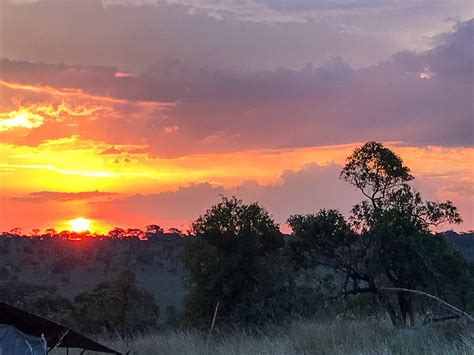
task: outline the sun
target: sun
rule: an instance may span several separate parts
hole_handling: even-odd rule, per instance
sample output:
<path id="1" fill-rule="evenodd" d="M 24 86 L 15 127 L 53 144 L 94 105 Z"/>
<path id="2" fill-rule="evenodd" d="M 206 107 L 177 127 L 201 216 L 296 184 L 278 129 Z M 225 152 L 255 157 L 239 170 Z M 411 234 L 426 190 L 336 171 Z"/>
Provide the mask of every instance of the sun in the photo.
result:
<path id="1" fill-rule="evenodd" d="M 69 221 L 70 226 L 72 231 L 80 233 L 81 232 L 87 231 L 89 230 L 91 225 L 91 221 L 87 219 L 79 217 Z"/>

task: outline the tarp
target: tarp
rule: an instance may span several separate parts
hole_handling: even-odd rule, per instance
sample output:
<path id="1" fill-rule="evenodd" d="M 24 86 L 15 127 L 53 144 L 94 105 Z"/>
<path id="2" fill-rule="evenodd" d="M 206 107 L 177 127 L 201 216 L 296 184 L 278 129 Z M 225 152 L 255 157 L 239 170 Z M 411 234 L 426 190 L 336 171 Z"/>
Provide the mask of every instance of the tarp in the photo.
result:
<path id="1" fill-rule="evenodd" d="M 41 337 L 43 334 L 49 347 L 76 348 L 106 353 L 119 354 L 120 353 L 76 332 L 69 328 L 37 315 L 28 312 L 3 302 L 0 302 L 0 324 L 5 324 L 13 326 L 17 329 L 26 334 L 36 337 Z"/>
<path id="2" fill-rule="evenodd" d="M 45 355 L 47 347 L 45 338 L 28 335 L 20 331 L 13 326 L 9 325 L 0 324 L 0 355 Z"/>

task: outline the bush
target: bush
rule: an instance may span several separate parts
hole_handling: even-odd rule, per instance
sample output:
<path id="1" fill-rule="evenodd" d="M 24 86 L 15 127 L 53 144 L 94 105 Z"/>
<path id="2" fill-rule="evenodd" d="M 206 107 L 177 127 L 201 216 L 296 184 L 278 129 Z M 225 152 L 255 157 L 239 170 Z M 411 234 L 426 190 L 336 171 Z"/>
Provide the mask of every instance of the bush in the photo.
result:
<path id="1" fill-rule="evenodd" d="M 159 308 L 156 304 L 152 295 L 146 291 L 138 288 L 135 281 L 135 275 L 130 271 L 123 271 L 114 279 L 108 282 L 103 282 L 91 291 L 80 294 L 74 299 L 75 303 L 75 308 L 73 315 L 78 327 L 84 331 L 90 333 L 100 333 L 104 331 L 111 333 L 118 333 L 121 337 L 126 338 L 131 337 L 133 334 L 146 331 L 156 327 L 159 316 Z"/>

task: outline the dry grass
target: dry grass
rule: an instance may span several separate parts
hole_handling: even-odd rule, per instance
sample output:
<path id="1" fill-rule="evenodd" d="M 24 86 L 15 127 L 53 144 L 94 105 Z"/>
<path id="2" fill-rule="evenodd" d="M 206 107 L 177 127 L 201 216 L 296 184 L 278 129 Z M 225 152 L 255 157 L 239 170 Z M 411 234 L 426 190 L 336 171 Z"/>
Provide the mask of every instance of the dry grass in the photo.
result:
<path id="1" fill-rule="evenodd" d="M 126 346 L 123 342 L 113 342 L 109 344 L 122 351 L 132 350 L 131 354 L 165 354 L 169 355 L 200 354 L 272 354 L 415 354 L 450 354 L 469 355 L 474 354 L 474 329 L 470 328 L 464 324 L 454 324 L 442 327 L 424 327 L 408 329 L 394 329 L 381 323 L 336 321 L 325 323 L 319 322 L 297 321 L 287 329 L 271 329 L 259 335 L 235 334 L 213 338 L 206 352 L 206 338 L 191 332 L 177 332 L 169 334 L 160 334 L 143 337 Z"/>
<path id="2" fill-rule="evenodd" d="M 295 321 L 292 325 L 286 328 L 272 328 L 257 335 L 237 334 L 213 336 L 206 352 L 206 334 L 201 335 L 193 332 L 181 332 L 163 333 L 141 337 L 128 344 L 120 340 L 110 341 L 103 341 L 113 348 L 126 353 L 129 349 L 131 354 L 148 354 L 179 355 L 204 354 L 240 355 L 258 354 L 267 355 L 316 354 L 327 355 L 348 354 L 368 354 L 387 355 L 391 354 L 468 355 L 474 354 L 474 328 L 467 324 L 458 322 L 436 327 L 432 326 L 404 329 L 394 329 L 387 324 L 373 321 L 354 322 L 348 321 L 318 322 L 313 321 Z M 61 354 L 61 352 L 55 351 L 51 354 Z"/>

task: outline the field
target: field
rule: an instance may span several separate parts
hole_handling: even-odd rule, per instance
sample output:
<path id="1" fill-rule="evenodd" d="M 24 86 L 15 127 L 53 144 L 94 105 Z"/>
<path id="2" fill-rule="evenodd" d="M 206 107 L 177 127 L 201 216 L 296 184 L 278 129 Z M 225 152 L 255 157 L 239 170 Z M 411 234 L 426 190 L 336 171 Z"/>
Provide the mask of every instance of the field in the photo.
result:
<path id="1" fill-rule="evenodd" d="M 306 321 L 296 321 L 287 327 L 273 328 L 251 335 L 240 332 L 234 332 L 229 335 L 214 334 L 206 348 L 206 335 L 188 332 L 177 332 L 148 335 L 134 340 L 127 344 L 122 341 L 104 341 L 116 350 L 131 354 L 158 354 L 175 355 L 198 354 L 270 354 L 274 355 L 285 354 L 335 354 L 387 354 L 435 354 L 444 355 L 449 354 L 470 355 L 474 353 L 474 328 L 462 323 L 453 323 L 438 327 L 430 326 L 406 329 L 393 329 L 387 322 L 365 321 L 336 321 L 328 322 Z M 52 354 L 66 354 L 62 351 L 53 351 Z"/>
<path id="2" fill-rule="evenodd" d="M 123 269 L 130 269 L 135 272 L 139 285 L 152 293 L 156 301 L 163 310 L 168 306 L 172 306 L 179 310 L 182 306 L 181 302 L 185 292 L 183 281 L 182 265 L 179 256 L 186 238 L 164 238 L 153 241 L 119 240 L 92 240 L 79 242 L 56 240 L 37 240 L 30 238 L 0 238 L 0 289 L 3 282 L 21 282 L 46 287 L 66 297 L 72 299 L 80 293 L 91 290 L 101 282 L 108 280 Z"/>
<path id="3" fill-rule="evenodd" d="M 126 354 L 329 354 L 474 354 L 474 326 L 459 321 L 435 326 L 422 326 L 395 330 L 388 320 L 370 320 L 348 321 L 297 320 L 286 326 L 270 327 L 260 331 L 249 333 L 236 329 L 225 332 L 217 327 L 207 345 L 207 332 L 201 333 L 193 331 L 165 330 L 165 308 L 173 305 L 178 313 L 182 310 L 182 298 L 185 293 L 183 281 L 183 268 L 179 256 L 187 238 L 165 238 L 153 241 L 111 240 L 97 240 L 84 243 L 56 240 L 40 241 L 28 238 L 9 238 L 0 240 L 1 263 L 0 267 L 1 283 L 9 286 L 17 284 L 21 295 L 30 297 L 23 285 L 33 284 L 58 293 L 71 299 L 79 293 L 92 289 L 100 282 L 113 278 L 121 268 L 129 268 L 135 271 L 139 285 L 151 292 L 162 310 L 159 327 L 142 336 L 137 336 L 129 342 L 95 334 L 101 342 Z M 467 256 L 472 255 L 472 234 L 468 239 L 456 238 L 468 242 L 462 250 Z M 65 350 L 55 349 L 50 354 L 66 354 Z M 70 350 L 68 354 L 79 354 L 80 351 Z M 17 293 L 11 291 L 11 297 L 17 297 Z M 14 298 L 5 300 L 13 303 Z M 35 293 L 35 287 L 29 291 Z"/>

